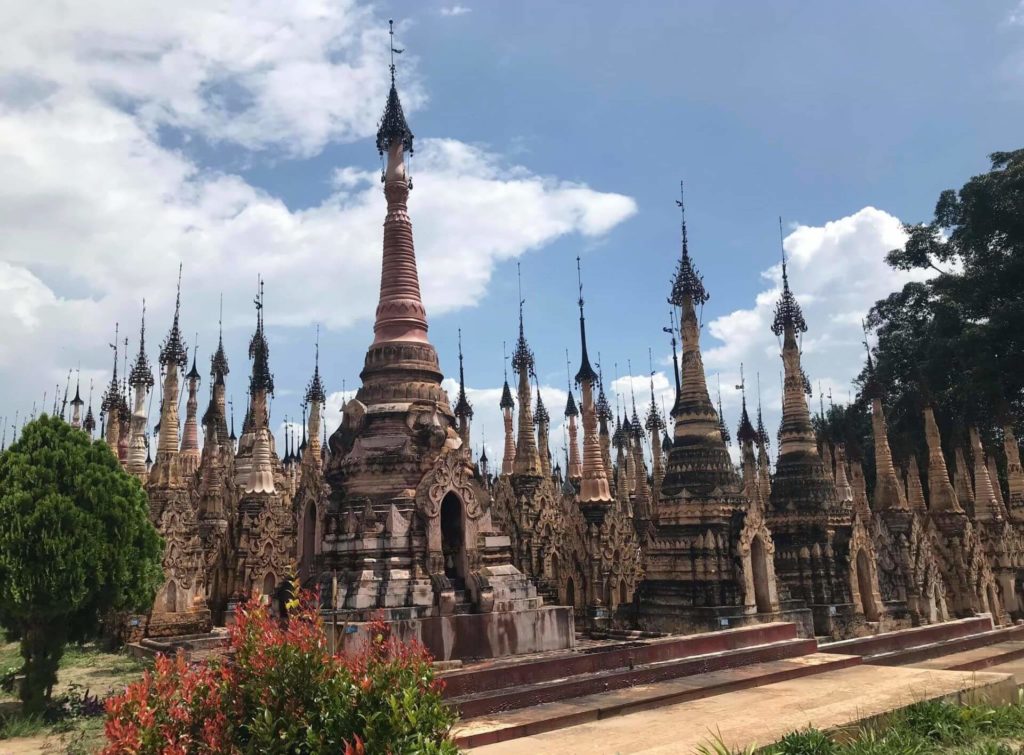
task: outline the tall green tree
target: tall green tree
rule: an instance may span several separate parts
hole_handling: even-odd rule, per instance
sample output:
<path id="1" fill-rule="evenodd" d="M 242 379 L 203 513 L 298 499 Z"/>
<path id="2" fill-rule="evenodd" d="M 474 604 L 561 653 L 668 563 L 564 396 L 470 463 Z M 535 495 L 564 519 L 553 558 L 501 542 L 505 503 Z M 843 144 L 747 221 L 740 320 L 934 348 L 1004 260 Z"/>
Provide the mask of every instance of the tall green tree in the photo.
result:
<path id="1" fill-rule="evenodd" d="M 90 639 L 99 632 L 103 617 L 113 610 L 149 611 L 161 578 L 161 539 L 149 520 L 147 498 L 139 482 L 124 472 L 108 447 L 62 421 L 45 415 L 26 425 L 17 442 L 0 456 L 0 624 L 10 637 L 20 640 L 24 664 L 20 695 L 27 712 L 39 711 L 48 702 L 66 642 Z"/>
<path id="2" fill-rule="evenodd" d="M 934 404 L 943 434 L 953 443 L 964 444 L 968 425 L 975 424 L 987 435 L 998 425 L 1024 416 L 1024 149 L 991 154 L 991 171 L 972 178 L 959 189 L 942 191 L 931 223 L 905 226 L 909 238 L 903 248 L 891 251 L 886 260 L 897 270 L 926 270 L 935 274 L 928 281 L 910 283 L 874 305 L 867 322 L 877 331 L 877 379 L 883 391 L 896 453 L 920 452 L 922 441 L 920 410 L 924 401 Z"/>

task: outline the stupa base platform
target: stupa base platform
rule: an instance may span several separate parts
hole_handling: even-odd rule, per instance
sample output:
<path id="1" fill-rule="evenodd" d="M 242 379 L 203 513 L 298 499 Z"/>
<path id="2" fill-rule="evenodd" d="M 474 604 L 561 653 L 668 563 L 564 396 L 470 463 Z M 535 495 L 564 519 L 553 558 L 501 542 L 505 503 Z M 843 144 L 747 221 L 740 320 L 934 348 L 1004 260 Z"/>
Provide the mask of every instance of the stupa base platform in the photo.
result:
<path id="1" fill-rule="evenodd" d="M 442 616 L 413 617 L 408 609 L 382 609 L 376 614 L 390 626 L 392 635 L 405 642 L 415 640 L 423 644 L 437 661 L 487 659 L 572 649 L 575 643 L 575 628 L 572 608 L 566 606 L 544 606 L 533 609 L 484 613 L 460 613 Z M 329 639 L 332 635 L 339 651 L 355 650 L 367 643 L 369 622 L 364 620 L 352 621 L 352 613 L 324 611 L 323 615 Z"/>
<path id="2" fill-rule="evenodd" d="M 796 624 L 798 637 L 815 637 L 811 611 L 798 601 L 791 601 L 783 604 L 779 611 L 761 613 L 753 612 L 747 613 L 743 607 L 731 606 L 695 607 L 666 604 L 646 604 L 620 607 L 616 614 L 614 624 L 620 628 L 635 628 L 643 631 L 685 635 L 780 622 Z"/>

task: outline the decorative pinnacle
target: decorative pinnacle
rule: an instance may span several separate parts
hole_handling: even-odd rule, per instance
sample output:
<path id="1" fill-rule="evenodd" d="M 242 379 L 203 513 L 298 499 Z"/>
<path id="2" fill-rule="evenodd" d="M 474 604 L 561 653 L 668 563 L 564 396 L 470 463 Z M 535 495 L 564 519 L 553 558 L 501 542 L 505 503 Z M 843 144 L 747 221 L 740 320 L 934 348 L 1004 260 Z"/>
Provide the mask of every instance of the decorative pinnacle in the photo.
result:
<path id="1" fill-rule="evenodd" d="M 642 427 L 637 410 L 635 396 L 632 373 L 631 360 L 627 360 L 627 366 L 629 371 L 632 408 L 631 429 L 635 437 L 639 438 L 642 433 Z"/>
<path id="2" fill-rule="evenodd" d="M 680 369 L 676 346 L 677 348 L 676 334 L 678 330 L 675 320 L 675 314 L 674 310 L 670 308 L 670 327 L 663 327 L 663 332 L 668 333 L 670 337 L 672 349 L 673 371 L 675 386 L 675 397 L 671 416 L 674 417 L 682 410 L 682 397 L 681 390 Z"/>
<path id="3" fill-rule="evenodd" d="M 651 403 L 647 413 L 645 426 L 647 430 L 653 434 L 657 434 L 666 429 L 666 424 L 662 415 L 659 411 L 656 404 L 653 380 L 654 373 L 652 359 L 651 349 L 649 347 L 649 362 Z"/>
<path id="4" fill-rule="evenodd" d="M 193 349 L 193 356 L 192 365 L 185 377 L 190 380 L 194 380 L 198 381 L 202 379 L 197 369 L 196 363 L 198 350 L 198 333 L 196 333 Z"/>
<path id="5" fill-rule="evenodd" d="M 579 295 L 578 302 L 580 314 L 581 347 L 582 351 L 581 356 L 581 366 L 575 377 L 576 383 L 581 385 L 584 383 L 588 383 L 592 385 L 597 380 L 598 376 L 594 371 L 590 363 L 587 348 L 585 326 L 584 305 L 580 259 L 578 255 L 576 259 L 577 265 Z"/>
<path id="6" fill-rule="evenodd" d="M 564 415 L 566 418 L 580 415 L 574 398 L 571 374 L 571 365 L 568 348 L 565 351 L 566 357 L 567 379 L 567 401 Z"/>
<path id="7" fill-rule="evenodd" d="M 76 392 L 73 399 L 71 401 L 72 406 L 82 406 L 85 402 L 81 399 L 80 394 L 80 365 L 76 370 Z"/>
<path id="8" fill-rule="evenodd" d="M 233 404 L 233 397 L 228 401 L 230 412 L 230 430 L 229 439 L 233 442 L 237 440 L 237 437 L 235 431 L 234 417 Z"/>
<path id="9" fill-rule="evenodd" d="M 737 432 L 737 439 L 741 444 L 756 443 L 758 439 L 758 433 L 754 428 L 751 423 L 747 409 L 745 391 L 745 381 L 743 364 L 741 362 L 741 382 L 737 387 L 741 392 L 741 417 Z"/>
<path id="10" fill-rule="evenodd" d="M 391 61 L 390 67 L 391 85 L 386 106 L 380 122 L 376 138 L 376 144 L 380 155 L 384 155 L 393 143 L 400 141 L 405 151 L 412 155 L 414 137 L 406 121 L 395 83 L 395 73 L 394 54 L 401 54 L 405 50 L 394 48 L 393 20 L 389 20 L 389 26 Z"/>
<path id="11" fill-rule="evenodd" d="M 680 181 L 680 199 L 675 201 L 681 212 L 681 255 L 678 267 L 673 279 L 669 303 L 681 307 L 688 296 L 694 305 L 703 305 L 709 298 L 700 275 L 695 269 L 689 256 L 683 187 L 684 182 Z"/>
<path id="12" fill-rule="evenodd" d="M 166 366 L 174 364 L 183 370 L 187 365 L 187 350 L 180 329 L 180 311 L 182 264 L 179 262 L 179 270 L 175 310 L 172 327 L 160 351 L 159 359 L 161 365 Z"/>
<path id="13" fill-rule="evenodd" d="M 719 428 L 723 442 L 728 446 L 731 442 L 731 436 L 725 422 L 722 407 L 720 377 L 720 373 L 716 373 L 717 385 L 717 407 L 719 419 Z"/>
<path id="14" fill-rule="evenodd" d="M 599 390 L 598 397 L 595 403 L 595 409 L 597 418 L 606 422 L 612 419 L 613 416 L 610 404 L 605 393 L 603 381 L 603 370 L 599 364 L 598 368 L 599 376 Z M 600 361 L 600 353 L 599 355 L 599 363 Z"/>
<path id="15" fill-rule="evenodd" d="M 534 356 L 527 343 L 524 333 L 523 306 L 525 302 L 522 296 L 520 267 L 517 262 L 517 277 L 519 277 L 519 333 L 516 348 L 512 357 L 512 363 L 513 369 L 521 375 L 524 371 L 529 375 L 533 375 L 535 365 Z"/>
<path id="16" fill-rule="evenodd" d="M 119 323 L 115 323 L 115 338 L 113 343 L 108 344 L 113 351 L 113 364 L 111 381 L 101 400 L 101 415 L 109 413 L 113 409 L 119 408 L 120 404 L 119 400 L 120 388 L 118 377 Z"/>
<path id="17" fill-rule="evenodd" d="M 148 390 L 154 385 L 154 379 L 151 367 L 145 351 L 145 299 L 143 299 L 142 313 L 140 329 L 140 338 L 139 351 L 129 377 L 129 381 L 132 386 L 141 387 Z"/>
<path id="18" fill-rule="evenodd" d="M 535 375 L 535 388 L 537 396 L 536 408 L 534 414 L 534 423 L 539 426 L 542 425 L 546 426 L 550 424 L 550 415 L 542 400 L 539 387 L 539 383 Z"/>
<path id="19" fill-rule="evenodd" d="M 252 374 L 250 380 L 250 391 L 254 394 L 261 390 L 272 396 L 274 392 L 274 381 L 269 369 L 269 347 L 264 333 L 263 310 L 264 286 L 262 278 L 259 278 L 259 295 L 254 301 L 257 313 L 257 328 L 250 342 L 249 349 L 249 357 L 253 361 Z"/>
<path id="20" fill-rule="evenodd" d="M 507 344 L 503 340 L 503 358 L 504 380 L 503 390 L 499 406 L 502 409 L 513 409 L 515 405 L 511 393 L 508 381 L 507 368 L 508 359 L 507 352 Z"/>
<path id="21" fill-rule="evenodd" d="M 218 321 L 219 331 L 218 346 L 216 351 L 211 358 L 211 374 L 214 378 L 217 384 L 223 384 L 224 379 L 229 372 L 229 368 L 223 344 L 223 294 L 220 295 L 220 312 Z"/>
<path id="22" fill-rule="evenodd" d="M 91 435 L 96 425 L 92 409 L 93 382 L 91 378 L 90 380 L 89 397 L 86 415 L 82 425 L 84 430 Z"/>
<path id="23" fill-rule="evenodd" d="M 461 419 L 471 419 L 473 416 L 473 409 L 466 396 L 464 375 L 463 358 L 461 335 L 461 328 L 458 328 L 458 335 L 459 382 L 459 392 L 456 404 L 453 410 L 455 415 Z"/>
<path id="24" fill-rule="evenodd" d="M 789 328 L 796 332 L 802 333 L 807 331 L 807 326 L 800 307 L 789 286 L 787 267 L 787 260 L 784 245 L 784 239 L 781 215 L 779 219 L 780 243 L 782 259 L 782 269 L 783 291 L 779 301 L 776 305 L 773 324 L 771 329 L 776 336 L 780 336 Z"/>
<path id="25" fill-rule="evenodd" d="M 868 378 L 865 384 L 865 395 L 872 399 L 881 397 L 881 389 L 876 376 L 870 347 L 868 339 L 868 330 L 865 322 L 862 318 L 862 328 L 864 335 L 863 345 L 866 349 Z"/>
<path id="26" fill-rule="evenodd" d="M 763 444 L 766 449 L 770 446 L 770 440 L 763 421 L 761 399 L 761 393 L 759 372 L 756 372 L 756 379 L 758 399 L 757 420 L 757 425 L 756 429 L 757 435 L 757 442 Z"/>
<path id="27" fill-rule="evenodd" d="M 324 388 L 319 371 L 319 323 L 316 328 L 315 355 L 315 365 L 313 375 L 308 385 L 304 398 L 305 402 L 324 404 L 326 397 Z"/>

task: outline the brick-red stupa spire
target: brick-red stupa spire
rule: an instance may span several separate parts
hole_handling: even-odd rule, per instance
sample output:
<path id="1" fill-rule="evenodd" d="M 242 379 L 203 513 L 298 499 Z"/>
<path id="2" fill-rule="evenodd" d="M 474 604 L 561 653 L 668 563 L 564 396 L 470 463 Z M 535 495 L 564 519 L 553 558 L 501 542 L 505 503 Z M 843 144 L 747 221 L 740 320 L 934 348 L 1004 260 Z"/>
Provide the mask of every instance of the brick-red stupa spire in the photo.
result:
<path id="1" fill-rule="evenodd" d="M 404 155 L 413 153 L 413 135 L 406 121 L 395 83 L 395 67 L 392 61 L 390 90 L 376 139 L 379 154 L 386 159 L 382 177 L 387 206 L 383 235 L 383 250 L 380 293 L 374 325 L 374 339 L 367 353 L 359 392 L 357 398 L 366 405 L 422 400 L 435 402 L 442 413 L 451 415 L 446 394 L 440 387 L 442 376 L 434 347 L 429 343 L 426 312 L 421 298 L 412 229 L 407 203 L 412 186 Z"/>

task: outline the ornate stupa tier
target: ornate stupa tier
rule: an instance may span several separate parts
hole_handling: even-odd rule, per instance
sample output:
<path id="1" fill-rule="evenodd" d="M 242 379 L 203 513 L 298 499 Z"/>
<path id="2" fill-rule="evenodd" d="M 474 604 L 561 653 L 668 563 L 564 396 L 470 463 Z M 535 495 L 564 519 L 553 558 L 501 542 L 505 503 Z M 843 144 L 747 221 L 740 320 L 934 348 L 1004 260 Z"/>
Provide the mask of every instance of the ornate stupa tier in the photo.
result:
<path id="1" fill-rule="evenodd" d="M 663 495 L 671 496 L 684 489 L 695 494 L 706 494 L 718 487 L 740 488 L 740 482 L 721 434 L 719 418 L 708 394 L 699 343 L 699 327 L 692 296 L 686 295 L 682 302 L 680 324 L 682 343 L 682 382 L 678 400 L 673 408 L 674 430 L 672 444 L 661 489 Z"/>
<path id="2" fill-rule="evenodd" d="M 373 343 L 367 352 L 361 377 L 362 383 L 355 398 L 368 407 L 384 404 L 408 404 L 414 402 L 428 401 L 437 404 L 439 411 L 452 416 L 447 393 L 441 386 L 442 374 L 435 348 L 430 343 L 404 342 Z M 404 411 L 406 406 L 399 408 Z"/>
<path id="3" fill-rule="evenodd" d="M 798 303 L 789 287 L 785 258 L 783 257 L 783 291 L 776 308 L 772 331 L 783 339 L 784 388 L 783 407 L 779 436 L 779 452 L 771 494 L 772 509 L 779 514 L 793 513 L 816 514 L 827 512 L 847 518 L 853 514 L 847 502 L 837 501 L 835 483 L 831 478 L 819 453 L 806 399 L 807 381 L 801 365 L 797 333 L 805 332 L 807 327 Z"/>
<path id="4" fill-rule="evenodd" d="M 408 131 L 396 94 L 389 102 L 381 128 L 399 118 L 402 127 L 379 145 L 388 152 L 384 189 L 388 207 L 384 225 L 383 254 L 380 294 L 374 327 L 374 339 L 366 355 L 357 399 L 367 406 L 425 401 L 435 402 L 444 414 L 452 415 L 447 394 L 440 386 L 443 377 L 435 348 L 428 340 L 426 311 L 421 300 L 411 223 L 408 212 L 409 183 L 405 168 L 403 134 Z M 397 116 L 392 112 L 397 107 Z"/>

